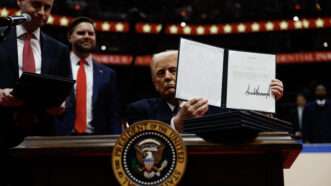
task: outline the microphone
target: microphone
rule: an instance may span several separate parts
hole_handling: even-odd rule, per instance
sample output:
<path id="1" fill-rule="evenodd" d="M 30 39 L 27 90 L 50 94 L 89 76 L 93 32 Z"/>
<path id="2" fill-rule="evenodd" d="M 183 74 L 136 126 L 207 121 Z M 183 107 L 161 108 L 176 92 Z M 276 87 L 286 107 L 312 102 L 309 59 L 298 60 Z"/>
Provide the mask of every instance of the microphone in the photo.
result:
<path id="1" fill-rule="evenodd" d="M 30 22 L 32 18 L 31 17 L 29 14 L 25 13 L 21 14 L 23 15 L 17 16 L 12 16 L 4 17 L 0 17 L 0 26 L 12 26 L 22 24 L 26 22 Z"/>

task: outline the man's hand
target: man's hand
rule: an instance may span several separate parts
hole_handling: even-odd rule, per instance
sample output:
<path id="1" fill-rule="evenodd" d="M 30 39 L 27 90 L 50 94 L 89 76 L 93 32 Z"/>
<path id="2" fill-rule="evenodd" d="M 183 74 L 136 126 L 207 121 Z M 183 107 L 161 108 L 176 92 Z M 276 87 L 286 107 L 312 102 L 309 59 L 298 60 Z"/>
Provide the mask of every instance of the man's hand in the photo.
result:
<path id="1" fill-rule="evenodd" d="M 278 100 L 283 96 L 283 92 L 284 90 L 282 81 L 278 80 L 279 79 L 276 79 L 272 80 L 272 81 L 270 85 L 272 94 L 274 95 L 276 100 Z"/>
<path id="2" fill-rule="evenodd" d="M 23 105 L 23 102 L 22 101 L 15 98 L 11 93 L 13 89 L 5 88 L 7 89 L 0 89 L 0 106 L 9 107 L 18 107 Z"/>
<path id="3" fill-rule="evenodd" d="M 208 102 L 206 99 L 198 98 L 194 98 L 180 105 L 181 108 L 174 118 L 174 124 L 177 131 L 182 132 L 183 128 L 183 123 L 185 119 L 203 117 L 208 110 Z"/>
<path id="4" fill-rule="evenodd" d="M 65 105 L 66 105 L 64 101 L 60 106 L 47 108 L 47 110 L 46 110 L 49 115 L 54 116 L 59 116 L 63 114 L 65 110 Z"/>

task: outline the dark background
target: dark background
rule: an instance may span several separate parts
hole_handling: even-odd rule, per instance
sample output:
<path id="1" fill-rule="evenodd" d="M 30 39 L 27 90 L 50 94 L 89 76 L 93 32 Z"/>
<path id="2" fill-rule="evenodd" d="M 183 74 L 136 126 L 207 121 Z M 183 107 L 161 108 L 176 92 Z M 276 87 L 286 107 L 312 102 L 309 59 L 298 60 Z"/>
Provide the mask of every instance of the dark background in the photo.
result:
<path id="1" fill-rule="evenodd" d="M 155 22 L 164 24 L 185 22 L 191 24 L 231 23 L 291 19 L 295 16 L 303 18 L 331 17 L 331 1 L 327 0 L 212 0 L 97 0 L 90 1 L 84 0 L 55 0 L 53 14 L 68 16 L 88 16 L 94 19 L 102 20 L 125 21 L 133 25 L 137 22 Z M 330 50 L 331 42 L 331 33 L 329 28 L 318 29 L 249 33 L 208 36 L 185 36 L 186 38 L 212 45 L 234 49 L 266 53 L 275 53 L 308 52 Z M 285 95 L 277 104 L 278 116 L 285 119 L 288 111 L 293 104 L 296 93 L 303 92 L 311 101 L 313 88 L 319 83 L 324 83 L 329 90 L 331 86 L 329 71 L 331 63 L 313 63 L 307 64 L 277 65 L 277 78 L 283 81 L 285 86 Z M 133 32 L 126 33 L 97 32 L 98 52 L 112 54 L 148 55 L 167 49 L 178 49 L 180 35 L 152 34 L 141 34 Z M 149 67 L 141 67 L 133 65 L 122 66 L 109 65 L 117 72 L 123 111 L 126 104 L 141 98 L 155 96 L 156 94 L 150 79 Z M 46 26 L 43 30 L 54 37 L 66 43 L 66 27 Z M 1 0 L 0 7 L 16 7 L 16 0 Z M 101 45 L 107 45 L 106 51 L 99 50 Z M 326 42 L 330 46 L 322 46 Z"/>

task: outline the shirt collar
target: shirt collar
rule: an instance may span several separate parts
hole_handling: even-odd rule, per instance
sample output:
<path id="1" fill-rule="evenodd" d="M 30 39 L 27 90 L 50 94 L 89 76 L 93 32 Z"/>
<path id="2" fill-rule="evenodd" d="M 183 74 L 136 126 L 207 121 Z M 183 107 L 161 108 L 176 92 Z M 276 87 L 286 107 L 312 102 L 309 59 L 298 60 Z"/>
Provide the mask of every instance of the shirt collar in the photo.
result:
<path id="1" fill-rule="evenodd" d="M 77 56 L 74 52 L 70 52 L 70 56 L 71 62 L 76 63 L 76 65 L 79 65 L 79 60 L 80 62 L 81 58 Z M 92 55 L 89 55 L 89 56 L 85 58 L 85 60 L 87 63 L 87 65 L 91 65 L 93 61 Z"/>
<path id="2" fill-rule="evenodd" d="M 320 106 L 324 106 L 326 103 L 326 99 L 321 100 L 317 99 L 316 102 L 317 105 Z"/>
<path id="3" fill-rule="evenodd" d="M 22 37 L 23 35 L 27 33 L 27 30 L 21 25 L 17 25 L 16 28 L 16 33 L 18 38 Z M 33 38 L 39 41 L 40 39 L 40 28 L 38 28 L 31 34 L 33 34 Z"/>

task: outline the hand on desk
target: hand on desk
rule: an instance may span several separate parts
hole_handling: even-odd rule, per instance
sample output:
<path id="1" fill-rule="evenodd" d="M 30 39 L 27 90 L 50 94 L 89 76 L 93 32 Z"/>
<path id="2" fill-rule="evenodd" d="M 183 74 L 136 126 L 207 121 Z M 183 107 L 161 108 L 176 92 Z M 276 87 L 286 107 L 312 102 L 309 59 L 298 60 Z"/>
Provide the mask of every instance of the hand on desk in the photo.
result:
<path id="1" fill-rule="evenodd" d="M 49 115 L 54 116 L 59 116 L 63 114 L 65 110 L 65 105 L 66 105 L 64 101 L 60 106 L 56 106 L 47 108 L 47 110 L 46 110 Z"/>
<path id="2" fill-rule="evenodd" d="M 3 89 L 0 89 L 0 106 L 9 107 L 19 107 L 23 105 L 23 101 L 19 100 L 12 95 L 11 93 L 13 89 L 7 88 Z"/>

